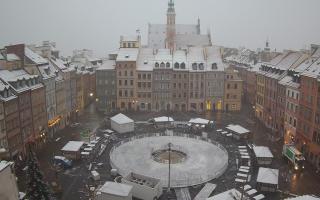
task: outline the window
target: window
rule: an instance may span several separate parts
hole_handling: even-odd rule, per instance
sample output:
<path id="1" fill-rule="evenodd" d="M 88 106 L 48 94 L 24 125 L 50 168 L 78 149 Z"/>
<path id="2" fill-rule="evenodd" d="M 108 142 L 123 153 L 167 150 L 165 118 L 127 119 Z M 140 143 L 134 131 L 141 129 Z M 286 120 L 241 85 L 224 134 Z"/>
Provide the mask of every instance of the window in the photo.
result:
<path id="1" fill-rule="evenodd" d="M 176 62 L 174 65 L 174 68 L 177 69 L 179 68 L 179 63 Z"/>
<path id="2" fill-rule="evenodd" d="M 168 61 L 166 64 L 166 68 L 170 68 L 170 63 Z"/>
<path id="3" fill-rule="evenodd" d="M 130 80 L 130 85 L 133 86 L 133 80 Z"/>
<path id="4" fill-rule="evenodd" d="M 159 63 L 157 61 L 155 64 L 156 69 L 157 68 L 159 68 Z"/>
<path id="5" fill-rule="evenodd" d="M 204 70 L 204 65 L 205 64 L 201 63 L 199 65 L 199 70 Z"/>
<path id="6" fill-rule="evenodd" d="M 141 74 L 138 74 L 138 79 L 141 79 Z"/>
<path id="7" fill-rule="evenodd" d="M 234 89 L 237 89 L 237 84 L 235 84 L 234 87 Z"/>
<path id="8" fill-rule="evenodd" d="M 127 86 L 127 81 L 126 79 L 124 85 Z"/>
<path id="9" fill-rule="evenodd" d="M 119 96 L 122 97 L 122 90 L 119 90 Z"/>
<path id="10" fill-rule="evenodd" d="M 122 84 L 122 80 L 119 80 L 119 86 L 123 85 Z"/>
<path id="11" fill-rule="evenodd" d="M 150 81 L 151 79 L 151 74 L 148 74 L 147 77 Z"/>
<path id="12" fill-rule="evenodd" d="M 193 63 L 192 66 L 192 70 L 197 70 L 197 63 Z"/>
<path id="13" fill-rule="evenodd" d="M 183 63 L 185 62 L 181 63 L 180 67 L 181 69 L 185 69 L 186 67 L 185 68 L 185 63 Z"/>
<path id="14" fill-rule="evenodd" d="M 163 68 L 165 67 L 165 63 L 163 62 L 161 62 L 160 67 Z"/>
<path id="15" fill-rule="evenodd" d="M 133 76 L 133 71 L 130 71 L 130 76 Z"/>
<path id="16" fill-rule="evenodd" d="M 215 70 L 217 69 L 217 63 L 212 63 L 212 69 Z"/>
<path id="17" fill-rule="evenodd" d="M 125 71 L 125 76 L 127 76 L 127 71 Z"/>

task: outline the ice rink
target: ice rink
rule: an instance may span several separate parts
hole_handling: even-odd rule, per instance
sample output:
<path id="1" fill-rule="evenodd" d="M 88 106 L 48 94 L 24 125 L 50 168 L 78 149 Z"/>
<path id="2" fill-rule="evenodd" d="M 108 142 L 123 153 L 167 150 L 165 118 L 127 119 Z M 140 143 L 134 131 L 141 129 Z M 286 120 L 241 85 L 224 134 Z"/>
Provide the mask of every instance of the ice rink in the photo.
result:
<path id="1" fill-rule="evenodd" d="M 186 158 L 182 162 L 171 165 L 171 187 L 183 187 L 195 185 L 207 182 L 222 175 L 226 169 L 228 164 L 228 154 L 224 147 L 214 141 L 208 140 L 209 141 L 203 140 L 198 136 L 179 134 L 160 136 L 160 134 L 145 134 L 147 135 L 127 139 L 127 140 L 120 143 L 113 148 L 110 153 L 110 163 L 112 167 L 118 169 L 119 174 L 124 176 L 131 172 L 132 172 L 160 179 L 164 187 L 167 187 L 168 183 L 168 164 L 156 162 L 152 156 L 152 152 L 170 143 L 176 146 L 181 147 L 181 151 L 186 154 Z"/>

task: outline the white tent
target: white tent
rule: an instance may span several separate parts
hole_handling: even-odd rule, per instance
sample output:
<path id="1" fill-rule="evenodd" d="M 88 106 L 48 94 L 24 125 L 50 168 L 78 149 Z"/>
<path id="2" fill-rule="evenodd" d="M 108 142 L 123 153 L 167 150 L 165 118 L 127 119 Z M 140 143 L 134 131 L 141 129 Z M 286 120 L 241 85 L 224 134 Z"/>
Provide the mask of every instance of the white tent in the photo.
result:
<path id="1" fill-rule="evenodd" d="M 268 165 L 272 163 L 273 155 L 269 148 L 264 146 L 254 146 L 253 149 L 255 155 L 257 160 L 257 163 L 260 165 Z"/>
<path id="2" fill-rule="evenodd" d="M 120 183 L 112 182 L 107 181 L 97 192 L 96 197 L 97 200 L 132 200 L 132 186 L 130 185 Z"/>
<path id="3" fill-rule="evenodd" d="M 134 131 L 134 121 L 125 115 L 121 113 L 118 114 L 114 116 L 110 119 L 111 121 L 111 128 L 117 132 L 120 133 L 125 133 Z"/>
<path id="4" fill-rule="evenodd" d="M 278 183 L 279 171 L 278 169 L 274 169 L 268 168 L 260 167 L 258 172 L 257 181 L 257 188 L 261 191 L 266 191 L 275 192 L 278 188 Z"/>
<path id="5" fill-rule="evenodd" d="M 244 138 L 248 138 L 248 137 L 250 133 L 250 131 L 249 130 L 239 125 L 238 125 L 231 124 L 226 127 L 226 128 L 234 133 L 234 135 L 233 133 L 234 138 L 239 139 Z"/>
<path id="6" fill-rule="evenodd" d="M 158 117 L 154 118 L 154 122 L 156 123 L 167 122 L 173 122 L 174 121 L 172 117 L 162 116 L 163 117 Z"/>
<path id="7" fill-rule="evenodd" d="M 229 200 L 240 199 L 241 195 L 241 193 L 237 190 L 233 188 L 233 189 L 228 190 L 224 192 L 218 194 L 208 198 L 205 200 Z"/>
<path id="8" fill-rule="evenodd" d="M 189 123 L 194 124 L 202 124 L 207 125 L 210 121 L 206 119 L 200 118 L 191 118 L 189 121 Z"/>

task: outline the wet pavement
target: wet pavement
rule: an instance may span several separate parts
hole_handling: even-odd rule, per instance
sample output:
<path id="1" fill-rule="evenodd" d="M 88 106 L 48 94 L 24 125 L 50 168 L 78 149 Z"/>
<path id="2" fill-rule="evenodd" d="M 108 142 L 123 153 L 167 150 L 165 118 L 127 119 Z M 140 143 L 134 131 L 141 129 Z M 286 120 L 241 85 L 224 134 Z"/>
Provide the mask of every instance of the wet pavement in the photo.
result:
<path id="1" fill-rule="evenodd" d="M 217 189 L 213 192 L 216 194 L 235 187 L 234 181 L 237 171 L 236 160 L 239 156 L 237 152 L 237 146 L 242 145 L 247 143 L 222 136 L 215 131 L 216 129 L 223 128 L 230 123 L 242 125 L 253 133 L 253 138 L 249 141 L 257 145 L 269 146 L 275 158 L 270 168 L 276 168 L 280 170 L 279 187 L 281 191 L 297 194 L 314 194 L 320 196 L 320 176 L 315 173 L 315 169 L 308 164 L 302 173 L 293 173 L 288 165 L 281 155 L 282 145 L 281 139 L 273 136 L 271 132 L 255 119 L 252 110 L 251 106 L 244 106 L 243 110 L 238 113 L 213 113 L 213 112 L 202 114 L 197 113 L 165 112 L 147 112 L 124 113 L 136 121 L 145 121 L 151 118 L 165 115 L 173 117 L 177 121 L 188 121 L 192 117 L 202 117 L 216 122 L 216 128 L 207 131 L 209 139 L 213 139 L 222 144 L 229 151 L 229 165 L 226 172 L 220 177 L 210 182 L 217 184 Z M 38 159 L 47 181 L 52 182 L 54 181 L 60 183 L 62 187 L 62 192 L 57 199 L 68 200 L 89 199 L 90 194 L 89 189 L 90 186 L 96 186 L 103 183 L 107 180 L 113 181 L 114 177 L 110 176 L 109 153 L 112 146 L 115 142 L 108 143 L 106 150 L 102 155 L 91 159 L 93 163 L 92 168 L 97 170 L 100 174 L 102 180 L 94 182 L 90 179 L 90 170 L 87 170 L 91 161 L 85 160 L 75 162 L 73 169 L 62 171 L 56 171 L 52 164 L 52 157 L 55 155 L 61 155 L 60 150 L 69 140 L 79 140 L 81 131 L 88 129 L 93 130 L 102 125 L 108 128 L 103 121 L 104 116 L 96 112 L 94 105 L 92 103 L 84 112 L 79 121 L 82 125 L 76 128 L 67 128 L 59 132 L 53 140 L 48 142 L 40 152 L 37 152 Z M 164 131 L 166 129 L 156 128 L 154 126 L 137 122 L 134 133 L 120 135 L 120 137 L 130 137 L 134 135 L 148 133 Z M 254 187 L 258 167 L 254 167 L 250 184 Z M 266 194 L 269 199 L 280 199 L 283 194 L 279 192 L 275 194 Z M 190 193 L 193 198 L 202 187 L 190 187 Z M 174 128 L 174 132 L 183 132 L 189 134 L 201 134 L 184 129 Z M 61 139 L 56 141 L 57 137 Z M 98 132 L 97 134 L 104 135 Z"/>

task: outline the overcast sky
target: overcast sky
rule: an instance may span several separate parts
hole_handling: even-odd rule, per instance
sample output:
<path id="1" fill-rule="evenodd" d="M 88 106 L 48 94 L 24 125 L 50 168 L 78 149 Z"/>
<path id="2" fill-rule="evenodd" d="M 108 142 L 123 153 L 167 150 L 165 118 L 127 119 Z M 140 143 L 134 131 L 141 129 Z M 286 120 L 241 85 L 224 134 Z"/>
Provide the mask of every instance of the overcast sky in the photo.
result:
<path id="1" fill-rule="evenodd" d="M 166 16 L 167 0 L 0 0 L 0 46 L 18 43 L 39 43 L 45 40 L 55 41 L 63 54 L 70 55 L 73 49 L 80 49 L 84 48 L 91 49 L 99 56 L 104 56 L 118 47 L 120 35 L 132 35 L 140 28 L 144 44 L 147 40 L 147 23 L 166 23 Z M 200 16 L 202 33 L 206 33 L 210 27 L 214 44 L 232 47 L 244 46 L 252 49 L 263 48 L 266 38 L 270 40 L 271 48 L 284 49 L 299 49 L 308 47 L 310 43 L 320 44 L 320 0 L 175 0 L 176 15 L 176 23 L 195 24 Z"/>

